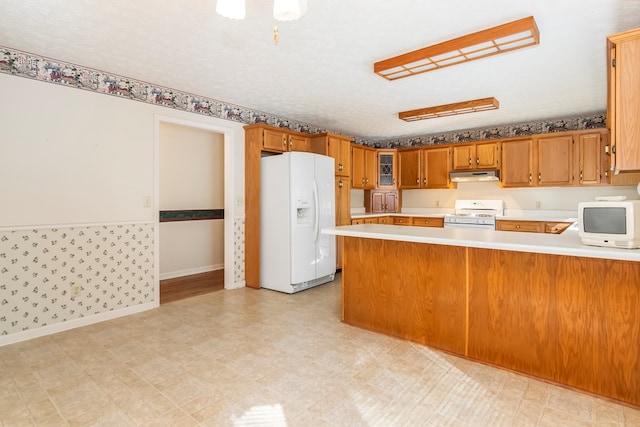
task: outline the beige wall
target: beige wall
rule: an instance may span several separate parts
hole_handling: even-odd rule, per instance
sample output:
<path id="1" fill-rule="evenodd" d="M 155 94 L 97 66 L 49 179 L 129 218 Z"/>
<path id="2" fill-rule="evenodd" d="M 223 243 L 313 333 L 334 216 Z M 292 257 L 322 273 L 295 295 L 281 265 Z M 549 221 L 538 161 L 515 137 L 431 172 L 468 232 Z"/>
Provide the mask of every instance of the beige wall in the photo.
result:
<path id="1" fill-rule="evenodd" d="M 160 123 L 159 178 L 159 210 L 224 209 L 224 135 L 203 129 L 194 128 L 167 123 Z M 220 269 L 224 269 L 224 220 L 200 220 L 192 221 L 165 222 L 160 224 L 159 249 L 159 259 L 160 279 L 170 278 Z"/>
<path id="2" fill-rule="evenodd" d="M 158 260 L 157 193 L 159 188 L 157 159 L 159 122 L 171 122 L 225 134 L 225 154 L 226 187 L 224 194 L 227 221 L 233 221 L 225 227 L 225 264 L 229 264 L 230 281 L 225 268 L 225 287 L 243 286 L 243 251 L 244 137 L 243 124 L 116 97 L 0 73 L 0 116 L 2 123 L 0 145 L 0 251 L 8 258 L 0 258 L 0 298 L 16 311 L 6 310 L 0 318 L 0 345 L 15 342 L 157 307 Z"/>

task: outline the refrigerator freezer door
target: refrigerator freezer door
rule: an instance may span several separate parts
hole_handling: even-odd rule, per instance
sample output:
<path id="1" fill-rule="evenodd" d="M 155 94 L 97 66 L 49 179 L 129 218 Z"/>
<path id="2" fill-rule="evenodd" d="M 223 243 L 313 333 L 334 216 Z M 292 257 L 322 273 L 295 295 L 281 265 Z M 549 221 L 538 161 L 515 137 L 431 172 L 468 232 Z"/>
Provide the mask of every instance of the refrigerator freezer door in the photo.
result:
<path id="1" fill-rule="evenodd" d="M 315 178 L 318 189 L 318 223 L 319 229 L 335 226 L 335 189 L 334 170 L 335 164 L 332 158 L 321 156 L 315 157 Z M 315 262 L 316 264 L 316 277 L 323 277 L 336 273 L 336 241 L 335 236 L 318 233 L 317 238 Z"/>

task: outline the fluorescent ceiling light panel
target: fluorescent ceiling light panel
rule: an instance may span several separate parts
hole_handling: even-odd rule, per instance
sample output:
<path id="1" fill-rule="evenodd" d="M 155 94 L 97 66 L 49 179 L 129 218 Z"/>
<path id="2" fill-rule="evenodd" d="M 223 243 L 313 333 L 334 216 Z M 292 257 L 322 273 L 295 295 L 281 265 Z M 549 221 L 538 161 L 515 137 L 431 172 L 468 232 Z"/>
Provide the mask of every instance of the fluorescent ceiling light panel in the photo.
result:
<path id="1" fill-rule="evenodd" d="M 533 16 L 514 21 L 420 49 L 374 63 L 374 72 L 379 75 L 389 80 L 393 80 L 434 70 L 457 64 L 539 44 L 539 32 Z M 428 68 L 424 66 L 425 62 L 435 64 Z M 398 73 L 398 68 L 402 68 L 406 72 Z"/>
<path id="2" fill-rule="evenodd" d="M 408 111 L 399 113 L 399 118 L 408 122 L 427 119 L 464 114 L 474 112 L 490 110 L 499 108 L 499 102 L 493 97 L 485 98 L 437 106 Z"/>

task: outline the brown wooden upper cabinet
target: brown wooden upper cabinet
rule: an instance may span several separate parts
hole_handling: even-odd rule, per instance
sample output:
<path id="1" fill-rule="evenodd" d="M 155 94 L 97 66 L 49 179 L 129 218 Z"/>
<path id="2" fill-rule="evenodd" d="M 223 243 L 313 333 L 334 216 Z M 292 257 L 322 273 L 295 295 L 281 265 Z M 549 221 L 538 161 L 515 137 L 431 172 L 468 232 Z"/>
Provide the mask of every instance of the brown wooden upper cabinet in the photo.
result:
<path id="1" fill-rule="evenodd" d="M 274 128 L 273 129 L 263 128 L 262 149 L 265 151 L 279 152 L 294 151 L 310 151 L 311 146 L 311 142 L 309 137 L 303 134 L 287 130 Z"/>
<path id="2" fill-rule="evenodd" d="M 610 132 L 612 158 L 611 165 L 616 172 L 640 170 L 640 28 L 610 36 L 607 39 L 608 67 L 608 89 L 607 126 Z"/>
<path id="3" fill-rule="evenodd" d="M 450 188 L 450 181 L 449 176 L 451 160 L 450 155 L 451 151 L 450 147 L 439 147 L 435 148 L 429 148 L 402 150 L 398 150 L 398 161 L 399 177 L 398 186 L 400 189 L 439 188 Z"/>
<path id="4" fill-rule="evenodd" d="M 606 150 L 607 146 L 606 134 L 605 130 L 593 130 L 532 137 L 524 139 L 502 141 L 502 153 L 501 182 L 503 187 L 597 185 L 609 183 L 605 173 L 607 166 Z"/>
<path id="5" fill-rule="evenodd" d="M 340 135 L 328 133 L 323 133 L 321 134 L 313 135 L 311 138 L 311 150 L 312 152 L 329 156 L 335 159 L 335 165 L 334 172 L 336 176 L 349 177 L 351 176 L 351 138 Z"/>
<path id="6" fill-rule="evenodd" d="M 376 149 L 359 145 L 352 145 L 352 188 L 359 189 L 374 189 L 376 186 Z"/>
<path id="7" fill-rule="evenodd" d="M 573 163 L 574 159 L 573 152 L 573 137 L 569 135 L 557 136 L 541 138 L 537 140 L 537 157 L 535 163 L 537 167 L 537 175 L 534 179 L 537 186 L 565 186 L 573 184 Z"/>
<path id="8" fill-rule="evenodd" d="M 500 142 L 495 141 L 493 142 L 488 142 L 460 145 L 454 145 L 452 148 L 453 170 L 495 169 L 499 167 L 500 161 Z"/>
<path id="9" fill-rule="evenodd" d="M 502 146 L 502 156 L 501 183 L 503 187 L 525 187 L 534 185 L 534 143 L 533 139 L 522 139 L 524 140 L 503 141 Z"/>
<path id="10" fill-rule="evenodd" d="M 395 189 L 397 186 L 397 150 L 377 150 L 377 188 L 382 189 Z"/>

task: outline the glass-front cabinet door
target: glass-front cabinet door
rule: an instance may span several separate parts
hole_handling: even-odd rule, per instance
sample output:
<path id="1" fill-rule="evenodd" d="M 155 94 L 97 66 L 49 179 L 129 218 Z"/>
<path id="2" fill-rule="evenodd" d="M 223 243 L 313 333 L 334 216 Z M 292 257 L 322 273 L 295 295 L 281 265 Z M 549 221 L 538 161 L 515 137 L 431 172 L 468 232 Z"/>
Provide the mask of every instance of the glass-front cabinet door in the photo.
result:
<path id="1" fill-rule="evenodd" d="M 397 154 L 395 150 L 383 151 L 382 150 L 377 152 L 378 162 L 378 188 L 396 188 L 397 184 L 396 169 L 396 158 Z"/>

